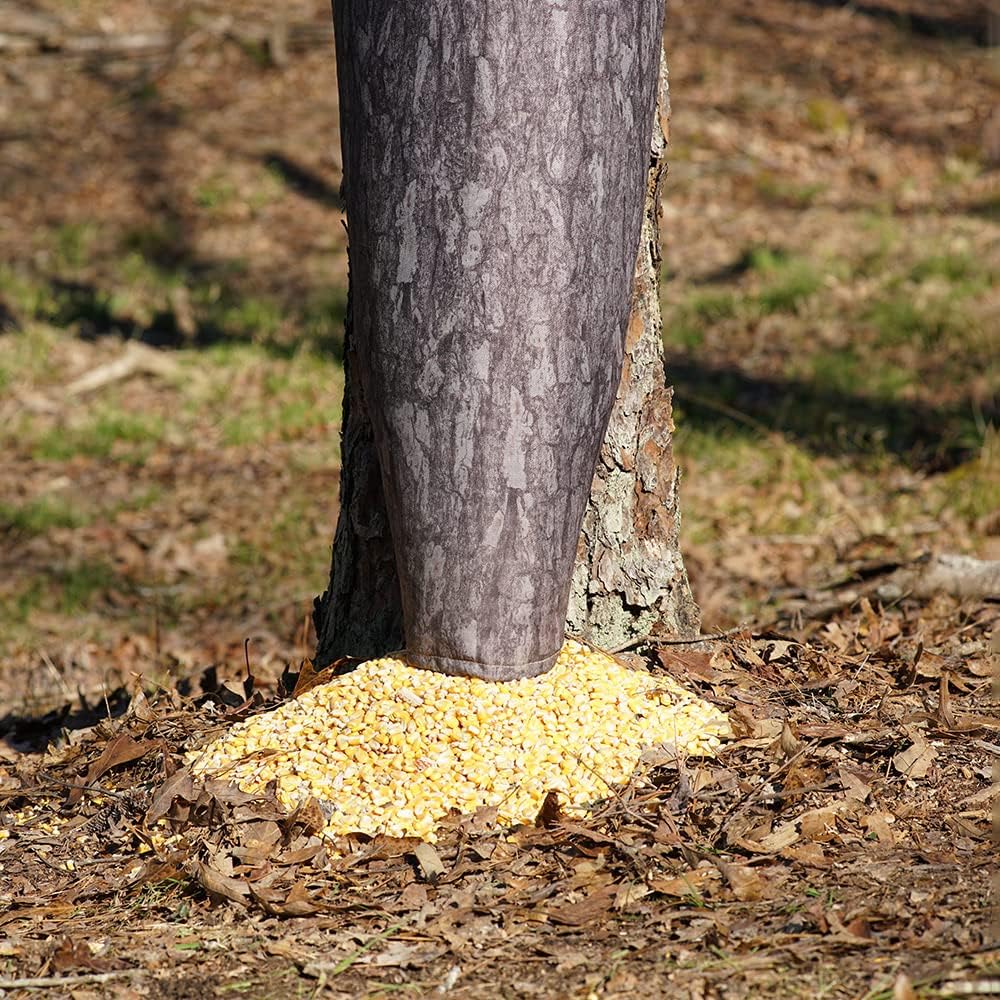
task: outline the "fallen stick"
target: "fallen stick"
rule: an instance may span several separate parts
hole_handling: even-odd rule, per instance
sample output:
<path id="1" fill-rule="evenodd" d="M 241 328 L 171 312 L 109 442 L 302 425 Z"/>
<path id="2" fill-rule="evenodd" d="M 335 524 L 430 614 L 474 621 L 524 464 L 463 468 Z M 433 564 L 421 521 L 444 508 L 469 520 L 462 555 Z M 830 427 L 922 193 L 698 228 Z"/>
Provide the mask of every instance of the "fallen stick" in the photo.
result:
<path id="1" fill-rule="evenodd" d="M 85 984 L 104 983 L 116 978 L 133 975 L 141 970 L 133 969 L 128 969 L 109 972 L 27 978 L 13 979 L 0 979 L 0 990 L 15 989 L 42 989 Z"/>
<path id="2" fill-rule="evenodd" d="M 1000 600 L 1000 560 L 981 560 L 964 555 L 943 553 L 929 556 L 896 570 L 884 580 L 876 582 L 875 593 L 881 600 L 895 600 L 907 596 L 927 598 L 942 594 L 963 598 Z"/>
<path id="3" fill-rule="evenodd" d="M 906 598 L 925 600 L 942 594 L 964 600 L 1000 600 L 1000 560 L 982 560 L 959 554 L 927 554 L 907 564 L 887 566 L 883 572 L 873 574 L 862 582 L 852 581 L 820 591 L 796 592 L 804 603 L 790 606 L 780 614 L 776 623 L 794 618 L 803 621 L 826 621 L 864 597 L 874 597 L 885 603 L 895 603 Z M 786 600 L 794 595 L 785 594 Z"/>
<path id="4" fill-rule="evenodd" d="M 92 392 L 113 382 L 128 378 L 137 373 L 152 374 L 163 376 L 172 374 L 177 368 L 176 362 L 161 352 L 136 342 L 130 342 L 121 356 L 92 369 L 71 382 L 65 387 L 65 395 L 72 396 Z"/>

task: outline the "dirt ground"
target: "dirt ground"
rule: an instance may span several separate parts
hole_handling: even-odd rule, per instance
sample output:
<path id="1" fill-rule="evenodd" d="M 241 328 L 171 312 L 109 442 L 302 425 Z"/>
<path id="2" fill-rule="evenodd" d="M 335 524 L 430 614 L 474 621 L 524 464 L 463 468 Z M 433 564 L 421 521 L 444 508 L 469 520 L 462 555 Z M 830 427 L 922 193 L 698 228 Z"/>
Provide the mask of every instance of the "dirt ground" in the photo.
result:
<path id="1" fill-rule="evenodd" d="M 844 4 L 814 0 L 672 0 L 666 30 L 674 114 L 664 208 L 663 304 L 682 482 L 684 553 L 710 642 L 636 651 L 729 712 L 736 735 L 714 760 L 659 761 L 579 823 L 548 809 L 535 826 L 497 831 L 488 812 L 451 819 L 430 853 L 408 840 L 357 837 L 332 849 L 316 836 L 320 818 L 308 808 L 293 816 L 218 784 L 194 788 L 182 768 L 182 751 L 286 696 L 312 646 L 310 603 L 324 585 L 336 512 L 341 339 L 346 273 L 329 9 L 301 0 L 283 7 L 106 0 L 0 5 L 0 996 L 505 997 L 956 997 L 1000 991 L 997 894 L 998 594 L 921 593 L 911 568 L 940 554 L 1000 560 L 1000 292 L 1000 77 L 982 5 L 962 0 Z"/>

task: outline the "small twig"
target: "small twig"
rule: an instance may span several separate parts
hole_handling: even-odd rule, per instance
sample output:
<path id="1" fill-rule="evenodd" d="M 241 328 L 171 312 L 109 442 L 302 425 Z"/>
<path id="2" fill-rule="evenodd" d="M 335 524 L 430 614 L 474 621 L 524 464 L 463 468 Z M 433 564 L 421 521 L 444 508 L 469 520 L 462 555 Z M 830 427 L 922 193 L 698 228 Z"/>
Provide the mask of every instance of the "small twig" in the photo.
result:
<path id="1" fill-rule="evenodd" d="M 745 813 L 748 808 L 760 801 L 761 792 L 752 790 L 747 793 L 729 809 L 728 815 L 717 828 L 717 831 L 727 831 L 735 819 Z M 783 762 L 768 778 L 769 784 L 773 782 L 790 769 L 793 765 L 816 749 L 822 741 L 817 739 L 803 747 L 797 752 Z"/>
<path id="2" fill-rule="evenodd" d="M 91 983 L 104 983 L 116 978 L 132 976 L 141 970 L 135 969 L 128 969 L 108 972 L 80 974 L 64 976 L 55 976 L 0 980 L 0 990 L 13 989 L 42 989 Z"/>
<path id="3" fill-rule="evenodd" d="M 657 824 L 642 816 L 633 812 L 617 788 L 579 756 L 574 757 L 578 763 L 605 784 L 612 796 L 617 802 L 626 815 L 652 829 L 656 829 Z"/>
<path id="4" fill-rule="evenodd" d="M 27 841 L 28 846 L 34 848 L 34 853 L 37 859 L 49 868 L 63 876 L 72 875 L 73 871 L 61 867 L 52 861 L 45 857 L 44 853 L 38 850 L 35 846 L 39 841 Z M 43 838 L 44 844 L 50 844 L 54 845 L 61 842 L 55 838 Z"/>
<path id="5" fill-rule="evenodd" d="M 40 657 L 45 665 L 62 689 L 65 696 L 71 701 L 73 697 L 73 692 L 67 683 L 64 676 L 57 669 L 51 659 L 45 651 L 40 651 Z"/>
<path id="6" fill-rule="evenodd" d="M 783 790 L 761 791 L 747 800 L 747 804 L 767 804 L 777 800 L 789 799 L 812 792 L 826 790 L 829 786 L 825 784 L 816 784 L 812 785 L 801 786 L 787 791 Z"/>
<path id="7" fill-rule="evenodd" d="M 71 789 L 78 789 L 82 792 L 96 796 L 116 798 L 127 803 L 131 801 L 130 794 L 105 789 L 96 784 L 86 785 L 80 785 L 51 776 L 41 769 L 38 773 L 44 777 L 46 781 L 61 787 Z M 24 792 L 39 792 L 43 794 L 49 794 L 48 789 L 32 790 L 28 789 Z"/>
<path id="8" fill-rule="evenodd" d="M 612 655 L 649 643 L 655 643 L 660 646 L 691 645 L 703 642 L 711 642 L 724 640 L 744 632 L 748 626 L 744 624 L 730 629 L 724 632 L 710 635 L 699 635 L 691 638 L 679 639 L 668 639 L 659 637 L 654 633 L 648 633 L 634 638 L 616 647 L 603 651 Z"/>

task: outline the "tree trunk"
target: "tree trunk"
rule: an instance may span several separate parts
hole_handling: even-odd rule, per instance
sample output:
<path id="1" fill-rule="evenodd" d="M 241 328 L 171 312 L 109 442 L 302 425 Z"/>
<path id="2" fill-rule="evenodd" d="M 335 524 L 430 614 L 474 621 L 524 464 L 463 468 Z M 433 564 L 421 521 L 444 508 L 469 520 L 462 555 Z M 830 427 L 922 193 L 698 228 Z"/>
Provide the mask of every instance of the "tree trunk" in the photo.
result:
<path id="1" fill-rule="evenodd" d="M 604 647 L 616 646 L 658 627 L 681 636 L 697 632 L 697 616 L 678 549 L 677 475 L 670 448 L 671 418 L 670 393 L 664 383 L 657 281 L 659 183 L 664 164 L 665 128 L 668 113 L 666 74 L 663 68 L 648 168 L 645 209 L 619 388 L 578 541 L 566 629 Z M 377 337 L 368 300 L 382 288 L 373 286 L 373 268 L 364 239 L 380 226 L 371 216 L 381 211 L 390 229 L 396 210 L 352 190 L 350 135 L 352 107 L 370 112 L 371 94 L 356 68 L 347 79 L 340 65 L 342 129 L 352 271 L 345 344 L 345 393 L 342 438 L 341 509 L 335 537 L 330 587 L 315 603 L 318 667 L 345 655 L 372 657 L 403 646 L 402 603 L 375 432 L 364 394 L 372 342 Z M 345 63 L 343 47 L 350 31 L 353 44 L 378 44 L 378 40 L 354 37 L 362 26 L 374 22 L 356 19 L 357 4 L 336 4 L 339 58 Z M 533 26 L 523 20 L 524 40 L 510 39 L 511 24 L 500 34 L 512 45 L 507 58 L 523 58 L 533 36 Z M 478 3 L 465 6 L 463 18 L 474 22 Z M 585 193 L 578 210 L 593 212 Z M 601 310 L 601 303 L 585 302 L 580 309 Z M 476 310 L 474 294 L 462 308 Z M 430 297 L 423 308 L 434 308 Z"/>
<path id="2" fill-rule="evenodd" d="M 668 72 L 665 58 L 661 58 L 657 108 L 651 143 L 642 232 L 635 270 L 631 312 L 626 340 L 624 363 L 616 400 L 594 478 L 579 543 L 566 630 L 604 649 L 615 649 L 652 632 L 686 638 L 699 634 L 700 616 L 691 592 L 680 549 L 679 475 L 672 452 L 672 391 L 665 381 L 659 289 L 661 182 L 666 174 L 670 111 Z"/>

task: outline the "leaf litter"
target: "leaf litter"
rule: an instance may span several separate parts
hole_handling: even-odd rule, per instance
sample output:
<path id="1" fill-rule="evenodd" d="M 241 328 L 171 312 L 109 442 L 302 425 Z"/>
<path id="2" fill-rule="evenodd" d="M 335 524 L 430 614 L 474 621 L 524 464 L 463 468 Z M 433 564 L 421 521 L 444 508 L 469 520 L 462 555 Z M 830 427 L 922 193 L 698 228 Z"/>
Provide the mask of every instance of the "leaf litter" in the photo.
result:
<path id="1" fill-rule="evenodd" d="M 435 846 L 413 838 L 347 836 L 331 853 L 316 802 L 287 814 L 270 791 L 251 796 L 221 780 L 197 781 L 180 764 L 184 751 L 217 729 L 226 706 L 197 694 L 138 698 L 122 716 L 80 731 L 72 742 L 55 740 L 42 753 L 5 762 L 0 796 L 5 824 L 0 859 L 8 876 L 1 917 L 9 962 L 30 973 L 136 968 L 134 947 L 97 954 L 87 947 L 112 914 L 129 926 L 138 900 L 162 915 L 173 939 L 182 929 L 240 930 L 261 943 L 312 933 L 330 935 L 330 960 L 294 948 L 294 973 L 351 991 L 367 981 L 436 983 L 460 966 L 457 982 L 474 993 L 478 967 L 555 969 L 586 941 L 594 956 L 560 972 L 582 989 L 616 947 L 626 946 L 631 973 L 664 987 L 716 991 L 752 957 L 754 989 L 777 994 L 789 970 L 819 954 L 837 954 L 843 982 L 865 983 L 874 967 L 895 967 L 904 953 L 910 977 L 966 975 L 990 943 L 986 875 L 996 851 L 991 826 L 1000 714 L 987 681 L 958 668 L 947 714 L 940 713 L 940 681 L 902 669 L 921 640 L 946 651 L 954 640 L 953 609 L 914 607 L 893 610 L 862 608 L 837 620 L 848 647 L 841 653 L 821 642 L 739 637 L 717 645 L 711 653 L 673 649 L 659 658 L 679 670 L 688 657 L 704 694 L 730 706 L 742 732 L 711 762 L 651 755 L 638 778 L 596 807 L 589 820 L 564 820 L 554 795 L 535 824 L 498 830 L 495 810 L 448 818 Z M 248 963 L 260 975 L 279 954 L 264 947 L 264 956 Z M 991 621 L 983 619 L 960 640 L 985 636 Z M 147 949 L 156 935 L 139 922 L 134 929 Z M 872 648 L 872 615 L 883 620 L 879 644 Z M 158 977 L 150 966 L 144 980 L 156 996 Z M 257 711 L 281 696 L 264 693 Z M 726 956 L 717 964 L 698 954 Z"/>

